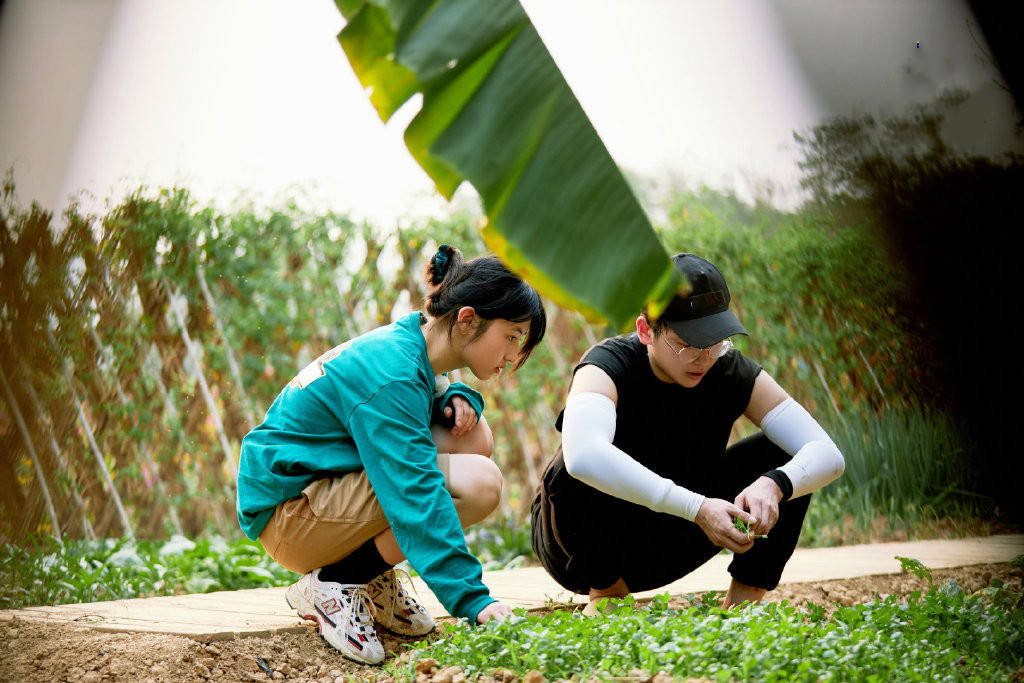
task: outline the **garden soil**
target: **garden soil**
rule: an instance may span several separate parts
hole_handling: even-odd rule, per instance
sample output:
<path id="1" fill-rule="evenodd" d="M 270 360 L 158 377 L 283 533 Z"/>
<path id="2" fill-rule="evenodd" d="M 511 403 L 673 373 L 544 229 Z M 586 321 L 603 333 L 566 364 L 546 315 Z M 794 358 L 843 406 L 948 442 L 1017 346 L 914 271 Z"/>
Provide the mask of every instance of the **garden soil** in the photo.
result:
<path id="1" fill-rule="evenodd" d="M 237 681 L 288 680 L 336 683 L 345 680 L 384 680 L 381 668 L 355 664 L 339 656 L 319 637 L 313 624 L 302 632 L 265 637 L 247 637 L 207 644 L 183 637 L 156 634 L 104 633 L 66 625 L 50 625 L 21 620 L 0 626 L 0 681 Z M 927 587 L 926 582 L 909 574 L 785 585 L 768 594 L 767 600 L 802 604 L 808 600 L 833 611 L 836 605 L 850 605 L 870 601 L 876 594 L 904 596 Z M 968 594 L 987 586 L 992 577 L 1002 579 L 1012 591 L 1021 591 L 1023 573 L 1009 564 L 991 564 L 934 571 L 936 582 L 954 577 Z M 420 683 L 459 683 L 466 679 L 456 667 L 440 669 L 430 659 L 418 665 Z M 414 640 L 382 634 L 388 660 L 401 655 Z M 498 672 L 488 680 L 519 681 L 509 672 Z M 523 683 L 540 683 L 544 678 L 532 671 Z M 673 606 L 685 607 L 687 601 L 678 598 Z M 656 683 L 672 680 L 660 675 L 655 678 Z M 644 675 L 631 680 L 648 680 Z"/>

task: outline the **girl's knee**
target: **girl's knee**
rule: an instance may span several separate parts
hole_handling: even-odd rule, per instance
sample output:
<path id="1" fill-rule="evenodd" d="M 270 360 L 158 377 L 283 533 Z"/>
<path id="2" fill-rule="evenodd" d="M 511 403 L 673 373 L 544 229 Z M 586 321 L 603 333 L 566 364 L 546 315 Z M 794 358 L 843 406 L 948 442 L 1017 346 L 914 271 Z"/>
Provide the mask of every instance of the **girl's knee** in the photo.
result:
<path id="1" fill-rule="evenodd" d="M 475 453 L 490 458 L 493 454 L 493 434 L 485 418 L 481 416 L 480 420 L 466 437 L 471 440 L 469 453 Z M 500 471 L 497 471 L 497 475 L 500 479 Z M 493 469 L 497 470 L 497 466 Z"/>
<path id="2" fill-rule="evenodd" d="M 436 424 L 431 426 L 431 435 L 440 453 L 477 454 L 490 458 L 493 453 L 493 436 L 490 428 L 485 418 L 481 417 L 478 423 L 467 433 L 459 437 L 452 436 L 450 430 Z"/>
<path id="3" fill-rule="evenodd" d="M 488 457 L 482 455 L 473 462 L 472 487 L 472 496 L 476 501 L 479 508 L 486 509 L 487 515 L 499 506 L 503 484 L 503 478 L 500 470 L 493 460 Z"/>
<path id="4" fill-rule="evenodd" d="M 480 454 L 461 454 L 451 463 L 452 479 L 449 483 L 449 488 L 463 521 L 468 524 L 476 523 L 490 515 L 500 504 L 503 480 L 500 470 L 492 460 Z"/>

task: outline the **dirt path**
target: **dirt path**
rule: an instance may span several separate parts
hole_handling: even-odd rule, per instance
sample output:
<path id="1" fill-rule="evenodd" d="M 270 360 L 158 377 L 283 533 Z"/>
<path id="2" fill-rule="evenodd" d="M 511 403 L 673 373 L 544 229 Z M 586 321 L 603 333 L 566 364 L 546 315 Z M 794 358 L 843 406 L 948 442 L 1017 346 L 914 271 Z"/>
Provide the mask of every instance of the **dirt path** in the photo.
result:
<path id="1" fill-rule="evenodd" d="M 367 680 L 382 676 L 380 668 L 358 665 L 339 656 L 320 639 L 314 629 L 266 638 L 239 638 L 207 645 L 184 637 L 148 634 L 108 634 L 65 625 L 56 626 L 20 621 L 0 626 L 0 680 L 7 681 L 201 681 L 206 680 L 243 681 L 281 679 L 312 681 Z M 927 588 L 927 583 L 907 574 L 785 585 L 768 595 L 769 600 L 802 604 L 808 600 L 826 607 L 867 602 L 877 593 L 904 595 Z M 968 594 L 988 585 L 990 578 L 997 577 L 1019 592 L 1024 573 L 1008 564 L 992 564 L 934 571 L 936 581 L 954 577 Z M 388 637 L 384 641 L 389 659 L 405 650 L 404 644 L 413 640 Z"/>

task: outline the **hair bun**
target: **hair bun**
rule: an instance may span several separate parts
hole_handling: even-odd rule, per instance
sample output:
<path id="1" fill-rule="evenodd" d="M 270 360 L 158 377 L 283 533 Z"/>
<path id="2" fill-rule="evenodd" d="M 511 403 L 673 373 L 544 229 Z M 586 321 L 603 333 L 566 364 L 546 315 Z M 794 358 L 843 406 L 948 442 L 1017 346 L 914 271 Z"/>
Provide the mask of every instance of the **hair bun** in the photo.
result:
<path id="1" fill-rule="evenodd" d="M 431 283 L 437 285 L 442 282 L 452 265 L 454 253 L 454 248 L 446 244 L 441 244 L 436 253 L 432 258 L 430 263 L 432 276 Z"/>

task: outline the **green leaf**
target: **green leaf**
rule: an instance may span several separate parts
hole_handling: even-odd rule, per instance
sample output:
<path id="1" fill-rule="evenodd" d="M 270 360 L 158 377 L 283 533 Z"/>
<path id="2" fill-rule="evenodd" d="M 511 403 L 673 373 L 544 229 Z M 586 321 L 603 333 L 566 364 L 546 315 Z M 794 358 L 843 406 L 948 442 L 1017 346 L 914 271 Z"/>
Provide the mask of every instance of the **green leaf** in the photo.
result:
<path id="1" fill-rule="evenodd" d="M 221 584 L 215 579 L 205 576 L 197 576 L 189 579 L 185 582 L 185 586 L 188 593 L 203 593 L 222 588 Z"/>
<path id="2" fill-rule="evenodd" d="M 514 0 L 447 0 L 432 2 L 424 0 L 336 1 L 347 22 L 338 39 L 382 120 L 386 120 L 417 91 L 423 95 L 422 109 L 405 131 L 406 146 L 448 199 L 465 179 L 472 183 L 481 196 L 488 217 L 481 233 L 488 247 L 552 301 L 579 310 L 592 321 L 624 328 L 646 304 L 656 314 L 683 285 L 643 210 L 582 109 L 519 3 Z"/>
<path id="3" fill-rule="evenodd" d="M 268 569 L 256 566 L 239 566 L 237 569 L 241 572 L 247 572 L 250 574 L 269 580 L 273 580 L 274 576 Z"/>
<path id="4" fill-rule="evenodd" d="M 913 574 L 920 579 L 928 580 L 930 586 L 933 582 L 932 571 L 917 559 L 901 556 L 894 556 L 894 558 L 900 562 L 902 571 Z"/>

